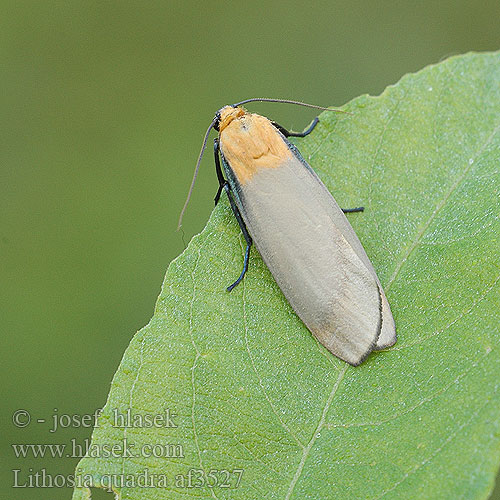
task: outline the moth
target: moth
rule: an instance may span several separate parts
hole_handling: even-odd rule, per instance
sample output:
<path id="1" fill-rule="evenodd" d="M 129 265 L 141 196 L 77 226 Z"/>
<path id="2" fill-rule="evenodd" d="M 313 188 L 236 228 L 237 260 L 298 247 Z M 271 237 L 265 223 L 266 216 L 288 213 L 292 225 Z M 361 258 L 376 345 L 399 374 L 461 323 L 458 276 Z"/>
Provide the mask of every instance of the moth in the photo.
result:
<path id="1" fill-rule="evenodd" d="M 251 246 L 254 244 L 290 305 L 316 339 L 334 355 L 354 366 L 361 364 L 372 351 L 392 346 L 397 341 L 395 325 L 390 306 L 374 269 L 362 245 L 346 217 L 344 212 L 362 211 L 362 207 L 343 211 L 315 172 L 304 159 L 295 145 L 288 141 L 289 137 L 306 137 L 318 123 L 318 117 L 304 133 L 293 133 L 263 116 L 246 111 L 242 106 L 249 102 L 259 101 L 284 102 L 322 109 L 330 109 L 289 100 L 259 98 L 246 100 L 222 108 L 217 112 L 206 133 L 187 200 L 183 212 L 187 205 L 211 128 L 219 133 L 214 142 L 214 157 L 219 186 L 215 199 L 216 205 L 223 191 L 227 194 L 231 208 L 243 233 L 246 243 L 243 269 L 237 280 L 228 287 L 229 292 L 239 284 L 247 271 Z"/>

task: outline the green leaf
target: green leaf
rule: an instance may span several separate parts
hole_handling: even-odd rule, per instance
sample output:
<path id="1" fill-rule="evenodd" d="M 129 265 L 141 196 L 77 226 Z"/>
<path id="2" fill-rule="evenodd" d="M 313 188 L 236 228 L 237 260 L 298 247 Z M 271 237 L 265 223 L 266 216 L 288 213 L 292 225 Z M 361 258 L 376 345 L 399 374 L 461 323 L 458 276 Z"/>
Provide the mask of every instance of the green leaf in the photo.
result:
<path id="1" fill-rule="evenodd" d="M 96 486 L 106 486 L 110 478 L 129 480 L 128 486 L 114 486 L 119 498 L 138 499 L 416 499 L 485 499 L 492 488 L 500 456 L 500 264 L 500 54 L 458 56 L 405 77 L 378 97 L 361 96 L 344 107 L 353 114 L 322 113 L 319 127 L 307 138 L 295 142 L 343 207 L 365 205 L 366 212 L 349 216 L 387 292 L 399 332 L 396 346 L 373 355 L 357 369 L 338 360 L 317 343 L 292 310 L 254 249 L 245 281 L 230 294 L 224 288 L 238 276 L 242 265 L 244 243 L 226 201 L 220 202 L 202 233 L 192 240 L 187 250 L 170 264 L 152 320 L 133 339 L 114 378 L 108 400 L 93 435 L 90 455 L 104 445 L 120 445 L 125 438 L 137 457 L 85 457 L 78 466 L 83 479 Z M 164 415 L 163 426 L 116 427 L 115 412 L 125 414 L 129 408 L 136 416 Z M 133 487 L 146 468 L 151 482 L 167 477 L 167 487 Z M 201 469 L 218 480 L 217 487 L 194 487 Z M 163 445 L 163 457 L 151 459 L 145 446 Z M 77 487 L 74 498 L 88 498 L 89 490 Z M 240 484 L 236 488 L 237 469 L 243 470 Z M 231 488 L 223 487 L 226 469 Z"/>

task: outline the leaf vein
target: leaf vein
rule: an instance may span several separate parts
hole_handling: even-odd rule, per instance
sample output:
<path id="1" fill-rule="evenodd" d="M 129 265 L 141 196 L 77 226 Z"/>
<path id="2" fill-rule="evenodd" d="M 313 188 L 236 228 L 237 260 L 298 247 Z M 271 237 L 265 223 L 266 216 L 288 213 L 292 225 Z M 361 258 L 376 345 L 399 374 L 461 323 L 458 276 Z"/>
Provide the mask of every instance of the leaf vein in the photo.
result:
<path id="1" fill-rule="evenodd" d="M 248 340 L 248 331 L 246 307 L 246 290 L 245 279 L 242 282 L 243 289 L 242 300 L 243 313 L 244 335 L 246 350 L 251 363 L 252 368 L 257 378 L 260 389 L 271 409 L 275 416 L 276 416 L 282 427 L 297 443 L 304 450 L 304 445 L 281 418 L 273 404 L 265 388 L 261 377 L 256 367 L 250 348 Z"/>
<path id="2" fill-rule="evenodd" d="M 347 370 L 347 364 L 345 364 L 338 377 L 326 402 L 317 426 L 313 433 L 311 438 L 307 446 L 303 451 L 302 457 L 286 495 L 284 500 L 289 500 L 300 477 L 304 468 L 305 463 L 310 452 L 324 424 L 329 409 L 342 380 Z"/>
<path id="3" fill-rule="evenodd" d="M 468 315 L 477 307 L 479 303 L 483 301 L 487 296 L 495 287 L 495 286 L 500 280 L 500 274 L 494 281 L 491 286 L 486 289 L 476 300 L 469 309 L 463 312 L 456 318 L 442 329 L 427 336 L 410 343 L 405 344 L 399 347 L 394 347 L 389 350 L 394 351 L 400 351 L 412 346 L 420 344 L 434 337 L 443 333 L 450 328 L 459 321 Z"/>
<path id="4" fill-rule="evenodd" d="M 128 406 L 130 410 L 132 408 L 133 394 L 134 394 L 136 385 L 139 379 L 141 370 L 144 362 L 143 352 L 144 346 L 145 336 L 144 333 L 141 342 L 140 357 L 139 366 L 137 370 L 136 376 L 132 384 L 131 388 L 129 392 L 129 401 Z M 125 473 L 125 454 L 123 454 L 121 460 L 121 470 L 123 476 Z M 128 426 L 124 426 L 123 435 L 124 443 L 127 438 L 128 430 Z M 122 494 L 123 488 L 120 489 L 117 493 L 118 500 L 122 498 Z"/>
<path id="5" fill-rule="evenodd" d="M 450 443 L 459 433 L 463 429 L 473 421 L 483 409 L 493 398 L 486 400 L 471 416 L 468 420 L 461 425 L 445 439 L 443 443 L 426 459 L 419 464 L 414 467 L 408 472 L 398 481 L 390 488 L 374 499 L 375 500 L 379 500 L 385 496 L 389 493 L 397 488 L 408 479 L 408 478 L 430 462 L 444 449 L 446 445 Z"/>
<path id="6" fill-rule="evenodd" d="M 198 434 L 196 427 L 195 415 L 196 397 L 195 376 L 195 372 L 198 361 L 201 355 L 194 339 L 193 330 L 193 308 L 196 297 L 196 285 L 195 274 L 199 263 L 201 259 L 201 247 L 196 250 L 198 254 L 193 269 L 190 273 L 193 285 L 193 291 L 190 305 L 189 328 L 189 332 L 192 344 L 195 351 L 195 355 L 191 369 L 192 400 L 191 411 L 191 416 L 194 441 L 199 461 L 200 467 L 203 471 L 203 463 L 201 455 L 201 450 L 199 445 Z M 213 488 L 209 488 L 211 495 L 214 499 L 218 498 L 215 493 Z"/>
<path id="7" fill-rule="evenodd" d="M 398 276 L 402 267 L 419 244 L 420 241 L 427 230 L 440 211 L 445 205 L 448 200 L 464 180 L 477 159 L 491 142 L 500 129 L 500 123 L 494 129 L 482 146 L 478 150 L 472 159 L 472 161 L 468 161 L 465 168 L 462 173 L 451 186 L 442 199 L 438 203 L 428 219 L 417 234 L 415 239 L 397 265 L 385 288 L 387 292 Z"/>
<path id="8" fill-rule="evenodd" d="M 491 353 L 491 349 L 487 349 L 483 355 L 479 360 L 472 363 L 469 368 L 460 374 L 453 380 L 438 391 L 422 399 L 418 403 L 404 411 L 382 420 L 375 422 L 358 422 L 346 424 L 325 424 L 325 428 L 329 430 L 336 428 L 371 427 L 376 427 L 398 419 L 411 413 L 426 403 L 429 403 L 445 393 L 467 375 L 475 368 L 479 365 L 479 363 Z"/>

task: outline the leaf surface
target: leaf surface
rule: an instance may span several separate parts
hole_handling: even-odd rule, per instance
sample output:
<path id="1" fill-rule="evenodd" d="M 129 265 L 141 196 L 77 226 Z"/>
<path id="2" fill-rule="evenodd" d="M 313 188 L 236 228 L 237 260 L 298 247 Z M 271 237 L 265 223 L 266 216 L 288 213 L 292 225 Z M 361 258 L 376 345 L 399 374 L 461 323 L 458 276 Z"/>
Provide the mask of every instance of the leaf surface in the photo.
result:
<path id="1" fill-rule="evenodd" d="M 92 447 L 131 445 L 133 457 L 85 457 L 77 470 L 95 486 L 107 486 L 111 478 L 130 482 L 113 488 L 122 499 L 410 499 L 485 499 L 491 490 L 500 458 L 500 218 L 500 54 L 494 53 L 455 57 L 405 77 L 378 97 L 362 96 L 344 106 L 352 115 L 323 113 L 313 134 L 295 143 L 343 208 L 365 205 L 365 213 L 348 216 L 379 275 L 393 310 L 399 338 L 395 347 L 372 355 L 357 369 L 338 360 L 318 344 L 291 309 L 254 248 L 250 256 L 250 270 L 242 284 L 229 294 L 224 290 L 240 273 L 245 245 L 225 198 L 215 209 L 205 229 L 168 268 L 153 318 L 132 340 L 113 379 L 109 397 L 92 437 Z M 163 426 L 117 427 L 127 410 L 140 417 L 163 415 Z M 74 498 L 89 498 L 89 489 L 76 488 Z M 200 470 L 215 487 L 200 486 Z M 157 488 L 133 486 L 141 477 Z"/>

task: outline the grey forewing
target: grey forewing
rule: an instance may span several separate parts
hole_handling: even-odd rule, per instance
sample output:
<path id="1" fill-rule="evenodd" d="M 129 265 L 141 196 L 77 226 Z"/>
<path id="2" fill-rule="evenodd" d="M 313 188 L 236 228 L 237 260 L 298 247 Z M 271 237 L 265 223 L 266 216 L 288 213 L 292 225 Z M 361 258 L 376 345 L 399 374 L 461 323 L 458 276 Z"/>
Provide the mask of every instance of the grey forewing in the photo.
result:
<path id="1" fill-rule="evenodd" d="M 314 171 L 302 157 L 296 147 L 283 137 L 295 157 L 279 168 L 261 170 L 242 186 L 225 158 L 221 155 L 224 170 L 239 209 L 258 250 L 293 308 L 316 337 L 336 355 L 353 364 L 359 364 L 371 350 L 392 345 L 396 340 L 392 314 L 375 272 L 357 236 L 332 196 Z M 353 290 L 357 288 L 360 296 L 340 295 L 334 290 L 350 284 Z M 304 282 L 319 284 L 308 291 L 309 299 L 300 298 Z M 295 276 L 294 263 L 306 270 L 298 279 L 289 279 L 285 276 Z M 357 318 L 352 328 L 342 323 L 350 316 Z M 316 228 L 308 235 L 304 233 L 304 227 Z M 347 243 L 335 248 L 334 239 Z M 370 319 L 360 319 L 363 315 L 364 306 Z M 358 306 L 346 306 L 347 299 Z M 331 266 L 339 268 L 336 272 L 331 272 Z M 318 266 L 318 260 L 329 259 Z M 360 332 L 355 330 L 366 328 L 367 332 Z M 296 227 L 302 220 L 302 228 Z M 330 333 L 332 338 L 323 338 Z M 345 262 L 350 258 L 351 266 Z M 369 297 L 361 297 L 367 293 Z"/>
<path id="2" fill-rule="evenodd" d="M 381 302 L 379 285 L 342 233 L 335 225 L 319 191 L 323 188 L 312 170 L 293 157 L 280 167 L 261 170 L 243 185 L 239 184 L 226 160 L 224 166 L 244 220 L 258 250 L 290 304 L 312 333 L 334 354 L 352 364 L 359 364 L 375 346 L 380 333 L 381 315 Z"/>
<path id="3" fill-rule="evenodd" d="M 382 331 L 376 346 L 376 350 L 391 346 L 395 343 L 397 339 L 394 321 L 390 307 L 376 272 L 363 247 L 352 227 L 336 201 L 316 173 L 305 160 L 300 153 L 298 149 L 283 136 L 283 140 L 287 143 L 290 149 L 296 158 L 301 164 L 316 180 L 321 187 L 318 193 L 322 200 L 324 207 L 329 213 L 332 219 L 367 268 L 372 274 L 376 280 L 380 289 L 382 304 Z"/>

